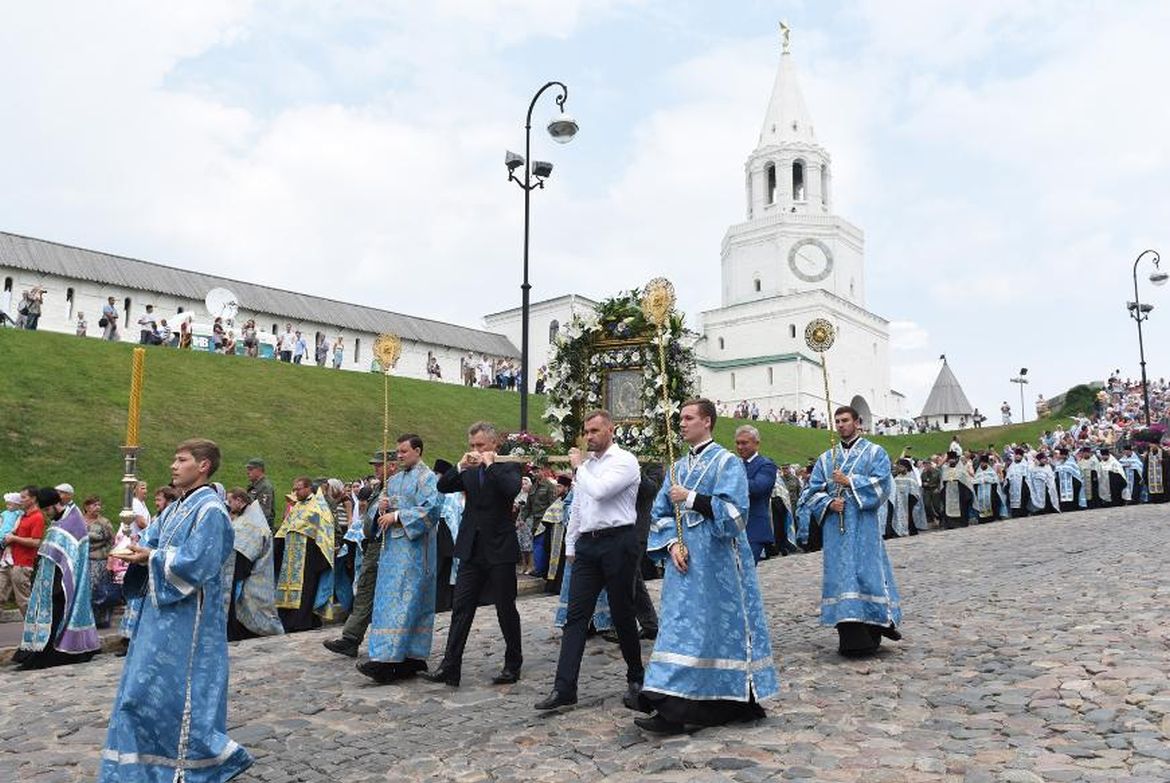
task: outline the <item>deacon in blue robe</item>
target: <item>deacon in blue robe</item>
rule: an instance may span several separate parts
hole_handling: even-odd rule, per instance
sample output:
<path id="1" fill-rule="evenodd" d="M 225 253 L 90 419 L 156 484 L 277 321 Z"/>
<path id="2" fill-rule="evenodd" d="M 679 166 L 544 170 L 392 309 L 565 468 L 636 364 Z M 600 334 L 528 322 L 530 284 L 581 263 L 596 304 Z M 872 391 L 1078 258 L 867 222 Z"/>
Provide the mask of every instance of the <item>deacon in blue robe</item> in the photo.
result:
<path id="1" fill-rule="evenodd" d="M 896 627 L 901 621 L 900 601 L 890 562 L 884 547 L 877 512 L 893 492 L 890 459 L 884 449 L 860 437 L 858 413 L 852 407 L 844 406 L 834 412 L 834 423 L 842 443 L 820 456 L 815 464 L 804 499 L 811 517 L 821 521 L 824 548 L 821 624 L 836 627 L 839 635 L 839 652 L 850 657 L 875 653 L 883 636 L 896 640 L 902 638 Z M 802 526 L 797 538 L 804 540 L 808 534 L 808 526 Z"/>
<path id="2" fill-rule="evenodd" d="M 878 515 L 884 538 L 903 537 L 917 534 L 927 529 L 925 510 L 921 495 L 921 488 L 913 473 L 911 462 L 903 457 L 894 466 L 894 485 L 892 494 L 889 500 L 879 508 Z"/>
<path id="3" fill-rule="evenodd" d="M 228 578 L 228 640 L 233 641 L 261 636 L 280 635 L 284 632 L 275 604 L 275 599 L 272 532 L 259 500 L 251 500 L 245 489 L 236 488 L 228 494 L 228 505 L 234 515 L 231 521 L 234 534 L 234 557 L 229 559 Z"/>
<path id="4" fill-rule="evenodd" d="M 1009 463 L 1005 472 L 1005 481 L 1007 489 L 1009 513 L 1012 518 L 1017 518 L 1027 516 L 1031 508 L 1030 492 L 1031 488 L 1029 482 L 1030 467 L 1025 457 L 1025 451 L 1021 448 L 1016 448 L 1013 454 L 1013 461 Z"/>
<path id="5" fill-rule="evenodd" d="M 1144 467 L 1142 459 L 1134 453 L 1132 445 L 1127 445 L 1123 449 L 1123 456 L 1117 461 L 1121 464 L 1126 480 L 1126 486 L 1123 492 L 1123 497 L 1128 504 L 1135 504 L 1143 501 L 1143 475 Z"/>
<path id="6" fill-rule="evenodd" d="M 1164 503 L 1170 500 L 1170 459 L 1163 448 L 1156 442 L 1150 441 L 1143 461 L 1146 484 L 1146 492 L 1148 503 Z M 1155 440 L 1159 437 L 1156 431 L 1146 436 Z"/>
<path id="7" fill-rule="evenodd" d="M 401 435 L 397 444 L 399 470 L 389 480 L 376 512 L 377 532 L 383 539 L 378 568 L 368 641 L 369 661 L 358 664 L 358 671 L 378 682 L 384 683 L 411 676 L 427 669 L 426 658 L 431 654 L 437 585 L 437 531 L 444 499 L 437 490 L 437 476 L 422 461 L 423 441 L 418 435 Z"/>
<path id="8" fill-rule="evenodd" d="M 19 649 L 13 658 L 22 670 L 45 668 L 90 660 L 100 645 L 92 611 L 89 572 L 89 541 L 86 523 L 75 505 L 70 504 L 59 519 L 46 529 L 38 553 L 36 573 L 32 583 Z M 48 519 L 60 511 L 58 491 L 43 487 L 37 493 L 38 504 Z"/>
<path id="9" fill-rule="evenodd" d="M 1087 503 L 1086 493 L 1081 469 L 1074 459 L 1070 458 L 1069 449 L 1057 449 L 1054 467 L 1055 478 L 1060 508 L 1062 512 L 1069 512 L 1086 508 Z"/>
<path id="10" fill-rule="evenodd" d="M 226 508 L 206 480 L 219 464 L 219 448 L 209 440 L 192 440 L 179 444 L 172 467 L 173 481 L 184 493 L 181 499 L 169 505 L 128 554 L 114 554 L 131 563 L 123 582 L 127 595 L 144 595 L 140 618 L 130 644 L 101 756 L 99 783 L 172 783 L 222 783 L 251 766 L 250 754 L 226 735 L 227 716 L 228 658 L 222 572 L 224 565 L 233 555 L 233 532 Z"/>
<path id="11" fill-rule="evenodd" d="M 972 506 L 978 521 L 982 523 L 994 521 L 1007 515 L 1007 506 L 1004 496 L 1002 483 L 999 476 L 986 457 L 980 460 L 979 467 L 972 480 L 974 494 Z"/>
<path id="12" fill-rule="evenodd" d="M 1036 462 L 1029 468 L 1028 477 L 1030 512 L 1035 515 L 1059 512 L 1060 506 L 1059 495 L 1052 466 L 1048 464 L 1048 455 L 1042 452 L 1036 455 Z"/>
<path id="13" fill-rule="evenodd" d="M 626 700 L 626 705 L 652 714 L 634 721 L 640 728 L 657 733 L 680 733 L 686 724 L 713 725 L 762 717 L 765 713 L 759 703 L 776 696 L 779 688 L 767 622 L 745 526 L 749 504 L 747 478 L 742 459 L 710 440 L 717 413 L 710 400 L 696 400 L 681 407 L 680 432 L 692 450 L 672 465 L 653 504 L 647 552 L 653 558 L 667 561 L 661 595 L 659 630 L 638 700 Z M 680 542 L 676 531 L 679 523 L 684 531 Z"/>

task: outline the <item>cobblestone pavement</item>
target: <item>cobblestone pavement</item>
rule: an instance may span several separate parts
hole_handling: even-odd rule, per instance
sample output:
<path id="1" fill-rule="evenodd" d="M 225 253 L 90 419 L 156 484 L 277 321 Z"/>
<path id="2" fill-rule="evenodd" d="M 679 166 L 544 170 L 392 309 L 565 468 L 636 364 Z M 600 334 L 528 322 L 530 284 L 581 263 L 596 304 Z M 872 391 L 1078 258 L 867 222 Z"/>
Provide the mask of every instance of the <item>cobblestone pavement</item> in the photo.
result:
<path id="1" fill-rule="evenodd" d="M 551 627 L 553 598 L 522 601 L 526 663 L 522 682 L 497 688 L 487 682 L 500 665 L 502 649 L 493 611 L 479 611 L 459 690 L 420 681 L 377 687 L 320 645 L 335 629 L 232 645 L 230 732 L 257 757 L 246 781 L 553 781 L 588 780 L 761 781 L 765 780 L 990 782 L 1170 780 L 1170 621 L 1170 519 L 1166 510 L 1145 507 L 1005 522 L 889 543 L 904 602 L 906 639 L 869 661 L 847 661 L 835 655 L 835 632 L 816 625 L 821 562 L 818 554 L 767 562 L 760 568 L 784 690 L 765 720 L 663 739 L 644 736 L 619 703 L 624 670 L 616 648 L 597 638 L 588 644 L 577 709 L 550 716 L 537 715 L 531 705 L 550 690 L 559 635 Z M 38 673 L 0 672 L 0 781 L 90 781 L 122 661 L 106 654 L 85 665 Z M 436 651 L 446 637 L 445 614 L 436 637 Z"/>

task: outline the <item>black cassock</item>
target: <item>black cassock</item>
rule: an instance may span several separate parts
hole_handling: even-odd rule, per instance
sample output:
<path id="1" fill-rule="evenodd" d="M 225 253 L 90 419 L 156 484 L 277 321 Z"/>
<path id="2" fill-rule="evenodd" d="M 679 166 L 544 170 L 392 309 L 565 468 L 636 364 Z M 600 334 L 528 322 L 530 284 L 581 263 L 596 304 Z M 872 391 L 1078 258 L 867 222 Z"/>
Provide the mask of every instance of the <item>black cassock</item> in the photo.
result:
<path id="1" fill-rule="evenodd" d="M 1073 496 L 1071 500 L 1064 500 L 1060 502 L 1060 508 L 1061 512 L 1069 512 L 1082 510 L 1079 504 L 1080 495 L 1082 484 L 1081 479 L 1071 476 L 1073 487 Z M 1058 492 L 1059 490 L 1059 475 L 1058 477 Z"/>

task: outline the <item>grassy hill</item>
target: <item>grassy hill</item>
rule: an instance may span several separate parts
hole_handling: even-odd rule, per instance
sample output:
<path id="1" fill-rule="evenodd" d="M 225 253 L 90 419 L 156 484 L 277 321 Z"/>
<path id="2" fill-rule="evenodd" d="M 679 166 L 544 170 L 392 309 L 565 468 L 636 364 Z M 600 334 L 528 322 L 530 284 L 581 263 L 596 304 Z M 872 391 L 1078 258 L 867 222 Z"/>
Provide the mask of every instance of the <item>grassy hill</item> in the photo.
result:
<path id="1" fill-rule="evenodd" d="M 286 488 L 297 475 L 355 477 L 368 472 L 367 461 L 382 441 L 382 380 L 380 376 L 152 347 L 147 352 L 140 440 L 144 447 L 139 472 L 153 487 L 168 481 L 173 445 L 190 436 L 210 437 L 221 445 L 224 461 L 216 478 L 228 486 L 247 484 L 242 464 L 252 456 L 262 456 L 278 489 Z M 81 495 L 96 493 L 104 497 L 108 510 L 120 505 L 121 447 L 124 438 L 132 346 L 57 334 L 0 329 L 0 488 L 9 491 L 27 483 L 51 485 L 69 480 Z M 391 436 L 408 431 L 420 433 L 427 445 L 425 458 L 428 463 L 441 456 L 453 460 L 465 450 L 465 429 L 473 420 L 488 419 L 504 429 L 515 428 L 519 414 L 518 394 L 396 378 L 391 379 Z M 827 432 L 758 422 L 765 455 L 798 463 L 826 448 Z M 1032 439 L 1048 425 L 1030 424 L 965 431 L 961 437 L 968 448 Z M 876 439 L 895 455 L 908 443 L 916 456 L 944 450 L 951 436 L 940 434 Z M 533 396 L 530 415 L 534 428 L 542 430 L 543 397 Z M 715 435 L 730 446 L 737 421 L 721 420 Z"/>

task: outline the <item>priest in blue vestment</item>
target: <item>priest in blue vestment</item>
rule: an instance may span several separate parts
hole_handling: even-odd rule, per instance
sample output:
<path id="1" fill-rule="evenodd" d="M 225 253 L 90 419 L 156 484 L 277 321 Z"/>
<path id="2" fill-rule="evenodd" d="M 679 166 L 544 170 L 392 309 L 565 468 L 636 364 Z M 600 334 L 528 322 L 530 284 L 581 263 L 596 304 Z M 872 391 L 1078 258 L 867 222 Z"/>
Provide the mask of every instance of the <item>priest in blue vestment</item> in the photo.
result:
<path id="1" fill-rule="evenodd" d="M 1027 516 L 1032 506 L 1031 499 L 1031 487 L 1029 482 L 1030 468 L 1023 448 L 1016 448 L 1005 472 L 1005 481 L 1008 498 L 1009 515 L 1013 518 L 1018 518 Z"/>
<path id="2" fill-rule="evenodd" d="M 1030 504 L 1029 509 L 1033 515 L 1039 515 L 1060 512 L 1060 504 L 1054 469 L 1049 463 L 1047 453 L 1041 452 L 1035 455 L 1035 461 L 1029 469 L 1028 476 L 1029 500 Z"/>
<path id="3" fill-rule="evenodd" d="M 62 514 L 44 533 L 38 552 L 36 573 L 32 583 L 19 649 L 13 658 L 22 670 L 45 668 L 90 660 L 100 645 L 92 611 L 89 572 L 89 541 L 86 523 L 79 509 L 71 503 L 62 511 L 59 494 L 56 489 L 42 488 L 37 491 L 37 503 L 48 520 Z"/>
<path id="4" fill-rule="evenodd" d="M 1135 453 L 1132 444 L 1128 443 L 1122 447 L 1123 456 L 1117 461 L 1121 464 L 1126 481 L 1126 486 L 1123 492 L 1123 498 L 1127 504 L 1136 504 L 1143 501 L 1143 473 L 1144 467 L 1142 459 Z"/>
<path id="5" fill-rule="evenodd" d="M 123 585 L 127 595 L 144 594 L 140 619 L 130 644 L 101 756 L 99 783 L 172 783 L 222 783 L 251 766 L 251 755 L 226 735 L 227 715 L 228 657 L 222 572 L 233 551 L 233 533 L 226 506 L 207 482 L 220 463 L 220 450 L 212 440 L 194 439 L 179 443 L 171 467 L 172 483 L 183 495 L 166 509 L 137 544 L 111 554 L 130 563 Z"/>
<path id="6" fill-rule="evenodd" d="M 1075 459 L 1071 457 L 1068 448 L 1057 448 L 1054 464 L 1054 470 L 1060 508 L 1062 512 L 1066 512 L 1078 510 L 1085 508 L 1087 504 L 1086 494 L 1083 483 L 1083 474 Z"/>
<path id="7" fill-rule="evenodd" d="M 651 714 L 634 722 L 646 731 L 669 734 L 681 733 L 688 724 L 708 726 L 764 717 L 760 703 L 777 695 L 779 688 L 766 616 L 745 528 L 749 505 L 748 482 L 742 459 L 713 441 L 711 433 L 717 418 L 715 405 L 705 398 L 684 403 L 680 416 L 680 430 L 691 451 L 672 465 L 653 504 L 647 552 L 653 558 L 667 561 L 662 589 L 658 633 L 638 699 L 626 698 L 625 705 Z M 684 530 L 681 542 L 676 532 L 679 519 Z"/>
<path id="8" fill-rule="evenodd" d="M 437 526 L 440 522 L 443 500 L 437 489 L 437 476 L 421 460 L 424 446 L 421 436 L 406 433 L 397 439 L 398 471 L 387 483 L 376 510 L 377 535 L 383 539 L 375 588 L 368 645 L 369 660 L 358 664 L 358 671 L 382 684 L 409 677 L 427 668 L 426 659 L 431 654 L 437 586 Z"/>
<path id="9" fill-rule="evenodd" d="M 246 489 L 234 488 L 226 494 L 234 536 L 234 555 L 225 569 L 228 607 L 227 633 L 229 641 L 283 634 L 284 630 L 275 605 L 275 599 L 272 531 L 260 501 L 252 500 Z"/>
<path id="10" fill-rule="evenodd" d="M 876 653 L 883 636 L 895 640 L 902 638 L 896 626 L 901 622 L 900 600 L 882 538 L 883 531 L 878 519 L 878 510 L 892 494 L 893 484 L 890 459 L 885 450 L 861 437 L 859 415 L 853 407 L 841 406 L 834 413 L 834 423 L 841 442 L 821 455 L 816 462 L 802 501 L 809 508 L 797 537 L 803 541 L 808 537 L 808 520 L 813 517 L 821 522 L 823 541 L 823 579 L 821 613 L 821 625 L 836 626 L 839 636 L 839 652 L 847 657 Z"/>

